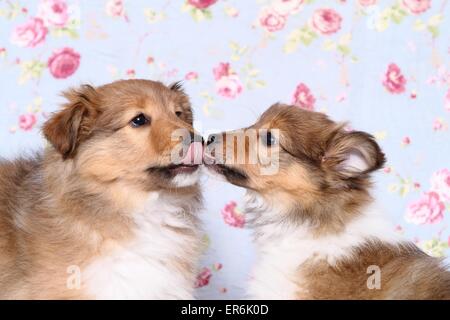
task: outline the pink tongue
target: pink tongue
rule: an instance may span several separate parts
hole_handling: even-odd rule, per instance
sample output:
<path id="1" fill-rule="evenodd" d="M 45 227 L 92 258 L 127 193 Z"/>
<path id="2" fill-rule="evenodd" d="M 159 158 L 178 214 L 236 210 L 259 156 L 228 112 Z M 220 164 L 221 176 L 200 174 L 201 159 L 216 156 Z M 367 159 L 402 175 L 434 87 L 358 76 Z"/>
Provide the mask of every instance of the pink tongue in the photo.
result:
<path id="1" fill-rule="evenodd" d="M 200 142 L 195 142 L 191 143 L 184 158 L 183 158 L 181 162 L 186 165 L 202 164 L 203 152 L 203 144 Z"/>

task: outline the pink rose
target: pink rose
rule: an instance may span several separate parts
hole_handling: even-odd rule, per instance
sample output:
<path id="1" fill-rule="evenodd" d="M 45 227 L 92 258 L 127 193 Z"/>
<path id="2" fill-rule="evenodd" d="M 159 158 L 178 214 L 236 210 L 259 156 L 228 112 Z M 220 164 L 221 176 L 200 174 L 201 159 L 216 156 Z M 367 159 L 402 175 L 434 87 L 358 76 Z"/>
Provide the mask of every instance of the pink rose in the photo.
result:
<path id="1" fill-rule="evenodd" d="M 136 71 L 133 69 L 130 69 L 126 70 L 126 75 L 131 78 L 134 78 L 136 74 Z"/>
<path id="2" fill-rule="evenodd" d="M 315 97 L 312 95 L 310 89 L 303 83 L 299 83 L 301 84 L 298 84 L 293 95 L 292 102 L 292 104 L 304 109 L 309 110 L 314 110 L 314 105 L 316 101 Z"/>
<path id="3" fill-rule="evenodd" d="M 392 93 L 397 94 L 404 92 L 405 90 L 406 79 L 405 78 L 402 74 L 400 68 L 394 63 L 390 63 L 383 79 L 383 84 L 388 91 Z"/>
<path id="4" fill-rule="evenodd" d="M 359 0 L 359 4 L 362 6 L 371 6 L 375 4 L 376 4 L 377 0 Z"/>
<path id="5" fill-rule="evenodd" d="M 446 110 L 449 111 L 450 111 L 450 88 L 449 88 L 446 94 L 445 99 L 444 105 Z"/>
<path id="6" fill-rule="evenodd" d="M 193 71 L 190 71 L 192 72 L 188 72 L 185 76 L 185 79 L 188 80 L 194 80 L 198 79 L 198 73 Z"/>
<path id="7" fill-rule="evenodd" d="M 441 119 L 437 118 L 433 121 L 433 130 L 435 131 L 439 131 L 444 129 L 445 128 L 444 123 Z"/>
<path id="8" fill-rule="evenodd" d="M 193 6 L 198 9 L 205 9 L 217 2 L 217 0 L 188 0 L 188 5 L 189 3 L 192 7 Z"/>
<path id="9" fill-rule="evenodd" d="M 434 191 L 430 191 L 423 194 L 422 198 L 408 205 L 406 214 L 405 219 L 409 222 L 416 224 L 435 224 L 441 222 L 443 219 L 443 214 L 445 209 L 445 205 L 441 202 L 438 194 Z"/>
<path id="10" fill-rule="evenodd" d="M 229 63 L 219 63 L 219 64 L 217 67 L 213 68 L 213 72 L 214 78 L 215 80 L 219 80 L 220 78 L 224 76 L 228 76 L 230 73 L 230 67 Z"/>
<path id="11" fill-rule="evenodd" d="M 32 129 L 36 123 L 37 122 L 37 118 L 35 114 L 30 113 L 28 114 L 20 115 L 19 118 L 19 127 L 23 130 L 28 131 Z"/>
<path id="12" fill-rule="evenodd" d="M 212 277 L 212 273 L 210 269 L 208 267 L 204 267 L 200 273 L 197 276 L 195 283 L 195 288 L 199 288 L 208 285 L 211 277 Z"/>
<path id="13" fill-rule="evenodd" d="M 402 139 L 402 144 L 404 145 L 408 145 L 412 142 L 411 141 L 410 137 L 407 136 Z"/>
<path id="14" fill-rule="evenodd" d="M 242 92 L 243 88 L 242 84 L 237 74 L 232 74 L 230 75 L 221 77 L 216 83 L 216 89 L 218 94 L 224 97 L 233 99 L 237 97 Z"/>
<path id="15" fill-rule="evenodd" d="M 41 0 L 39 4 L 37 16 L 43 20 L 46 26 L 50 26 L 63 27 L 67 22 L 69 18 L 67 2 L 64 0 Z"/>
<path id="16" fill-rule="evenodd" d="M 328 35 L 337 32 L 341 27 L 341 23 L 342 19 L 340 15 L 336 11 L 332 9 L 317 9 L 314 13 L 312 20 L 312 25 L 315 30 L 324 35 Z"/>
<path id="17" fill-rule="evenodd" d="M 237 205 L 235 201 L 232 201 L 225 205 L 221 212 L 225 223 L 231 226 L 239 228 L 243 228 L 245 223 L 245 219 L 243 214 L 237 209 Z"/>
<path id="18" fill-rule="evenodd" d="M 259 17 L 259 21 L 260 25 L 266 29 L 267 31 L 272 32 L 278 31 L 284 28 L 286 21 L 286 16 L 282 15 L 276 11 L 271 7 L 264 7 L 260 12 Z"/>
<path id="19" fill-rule="evenodd" d="M 32 18 L 24 24 L 16 27 L 13 32 L 11 39 L 12 43 L 22 47 L 34 47 L 44 41 L 47 34 L 48 30 L 45 26 L 43 20 L 39 18 Z"/>
<path id="20" fill-rule="evenodd" d="M 443 201 L 450 202 L 450 170 L 448 169 L 444 169 L 434 172 L 431 178 L 431 187 L 432 191 L 436 192 Z"/>
<path id="21" fill-rule="evenodd" d="M 55 78 L 60 79 L 64 79 L 70 76 L 75 73 L 79 66 L 80 62 L 80 54 L 76 52 L 71 48 L 66 47 L 55 51 L 48 61 L 48 65 L 50 72 Z"/>
<path id="22" fill-rule="evenodd" d="M 304 1 L 305 0 L 278 0 L 271 4 L 272 8 L 277 12 L 282 15 L 286 16 L 290 14 L 294 14 L 299 12 Z"/>
<path id="23" fill-rule="evenodd" d="M 125 16 L 125 11 L 124 7 L 123 0 L 109 0 L 106 5 L 106 12 L 108 16 L 115 17 L 120 17 Z"/>
<path id="24" fill-rule="evenodd" d="M 419 14 L 429 9 L 431 5 L 431 0 L 403 0 L 402 2 L 405 7 L 413 14 Z"/>

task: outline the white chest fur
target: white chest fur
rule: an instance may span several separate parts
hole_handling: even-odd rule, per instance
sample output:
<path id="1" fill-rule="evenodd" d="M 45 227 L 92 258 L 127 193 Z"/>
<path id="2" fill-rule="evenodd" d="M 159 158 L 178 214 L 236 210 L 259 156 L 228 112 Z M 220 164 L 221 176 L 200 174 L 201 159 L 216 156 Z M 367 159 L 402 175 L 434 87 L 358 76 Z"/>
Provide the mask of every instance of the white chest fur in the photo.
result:
<path id="1" fill-rule="evenodd" d="M 194 221 L 184 213 L 180 205 L 175 202 L 180 200 L 163 197 L 156 193 L 151 195 L 143 207 L 133 214 L 136 225 L 133 239 L 127 243 L 114 247 L 108 254 L 93 261 L 82 273 L 82 281 L 89 295 L 99 299 L 188 299 L 192 298 L 195 270 L 186 270 L 185 265 L 194 265 L 199 257 L 200 233 Z"/>
<path id="2" fill-rule="evenodd" d="M 362 244 L 369 239 L 377 239 L 384 242 L 393 243 L 398 243 L 403 240 L 394 232 L 392 227 L 375 207 L 369 207 L 362 214 L 347 226 L 345 231 L 338 235 L 316 238 L 312 236 L 308 226 L 297 226 L 291 229 L 286 226 L 278 226 L 268 225 L 257 231 L 262 235 L 256 242 L 258 255 L 249 285 L 248 294 L 249 298 L 258 299 L 295 299 L 302 293 L 307 294 L 307 292 L 302 292 L 300 267 L 307 259 L 325 259 L 331 264 L 344 257 L 349 257 L 352 253 L 352 248 Z"/>

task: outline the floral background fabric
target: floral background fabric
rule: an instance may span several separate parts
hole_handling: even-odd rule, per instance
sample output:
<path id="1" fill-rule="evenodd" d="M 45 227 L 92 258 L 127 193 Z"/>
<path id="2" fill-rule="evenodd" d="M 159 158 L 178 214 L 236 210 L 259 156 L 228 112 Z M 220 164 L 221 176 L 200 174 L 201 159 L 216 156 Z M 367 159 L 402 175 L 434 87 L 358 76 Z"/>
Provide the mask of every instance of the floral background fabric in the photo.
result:
<path id="1" fill-rule="evenodd" d="M 205 133 L 248 126 L 271 104 L 278 101 L 291 103 L 296 107 L 327 113 L 335 120 L 349 121 L 349 127 L 373 133 L 387 155 L 387 165 L 375 177 L 377 198 L 391 218 L 395 230 L 415 242 L 432 256 L 449 255 L 450 235 L 450 18 L 450 4 L 445 0 L 329 0 L 158 0 L 152 1 L 0 0 L 0 125 L 1 157 L 9 158 L 41 148 L 45 143 L 40 133 L 40 126 L 61 103 L 60 91 L 86 82 L 97 85 L 123 78 L 142 78 L 158 80 L 168 83 L 183 79 L 186 91 L 191 96 L 195 112 L 197 129 Z M 241 298 L 254 256 L 244 215 L 240 212 L 244 190 L 204 176 L 205 208 L 203 215 L 208 245 L 196 283 L 198 297 L 222 299 Z"/>

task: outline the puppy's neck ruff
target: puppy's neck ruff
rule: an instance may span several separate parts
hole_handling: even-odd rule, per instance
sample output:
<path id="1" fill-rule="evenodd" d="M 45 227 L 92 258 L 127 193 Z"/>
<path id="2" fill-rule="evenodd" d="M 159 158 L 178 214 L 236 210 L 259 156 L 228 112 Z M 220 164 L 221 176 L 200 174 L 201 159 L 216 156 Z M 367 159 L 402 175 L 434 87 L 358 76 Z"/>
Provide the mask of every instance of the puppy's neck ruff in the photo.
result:
<path id="1" fill-rule="evenodd" d="M 199 204 L 187 198 L 183 199 L 165 193 L 151 192 L 143 205 L 132 213 L 133 222 L 134 226 L 132 230 L 133 236 L 128 242 L 118 243 L 104 249 L 105 253 L 88 265 L 83 275 L 83 282 L 88 293 L 96 298 L 109 299 L 191 299 L 195 273 L 195 267 L 196 261 L 201 251 L 200 233 L 197 218 L 191 212 L 198 210 Z M 191 211 L 187 211 L 181 206 L 180 201 L 190 201 Z"/>
<path id="2" fill-rule="evenodd" d="M 64 217 L 70 224 L 83 226 L 81 230 L 89 229 L 89 233 L 80 233 L 78 237 L 86 237 L 92 240 L 89 247 L 91 257 L 80 263 L 81 287 L 83 296 L 98 299 L 191 299 L 195 280 L 197 262 L 201 254 L 202 246 L 201 240 L 202 232 L 197 214 L 201 206 L 201 196 L 198 184 L 194 178 L 179 179 L 177 188 L 146 192 L 135 188 L 120 180 L 103 183 L 89 177 L 70 183 L 73 176 L 80 177 L 75 164 L 70 160 L 54 165 L 45 175 L 47 183 L 62 181 L 60 186 L 52 197 L 56 202 L 51 205 L 59 206 L 58 202 L 67 203 L 70 208 L 80 208 L 76 214 L 66 210 Z M 65 175 L 63 179 L 55 179 L 59 176 Z"/>
<path id="3" fill-rule="evenodd" d="M 396 245 L 401 244 L 402 240 L 385 218 L 382 210 L 372 203 L 361 208 L 359 214 L 345 224 L 342 231 L 334 233 L 318 234 L 316 231 L 319 226 L 313 220 L 292 218 L 295 213 L 296 208 L 291 204 L 265 198 L 249 190 L 246 196 L 246 212 L 249 216 L 249 222 L 254 231 L 255 242 L 257 253 L 256 267 L 253 271 L 248 293 L 251 298 L 278 299 L 292 299 L 298 296 L 299 292 L 297 273 L 302 268 L 302 264 L 312 259 L 323 260 L 331 265 L 335 265 L 337 261 L 353 257 L 353 249 L 372 241 L 380 241 L 384 243 Z"/>

